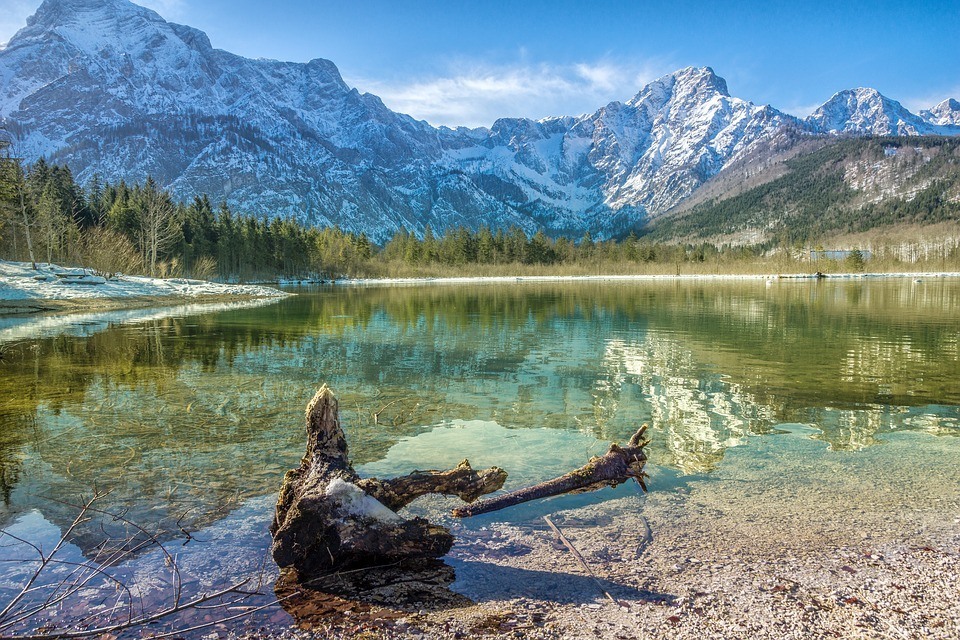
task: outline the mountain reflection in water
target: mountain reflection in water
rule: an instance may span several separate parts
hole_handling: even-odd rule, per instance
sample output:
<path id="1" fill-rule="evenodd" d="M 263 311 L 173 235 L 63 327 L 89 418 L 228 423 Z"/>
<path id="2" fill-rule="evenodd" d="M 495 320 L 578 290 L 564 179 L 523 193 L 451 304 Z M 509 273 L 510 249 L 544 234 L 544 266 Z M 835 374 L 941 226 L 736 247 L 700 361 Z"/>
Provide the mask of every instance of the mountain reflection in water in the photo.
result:
<path id="1" fill-rule="evenodd" d="M 94 485 L 112 490 L 109 500 L 135 520 L 172 525 L 187 512 L 191 527 L 208 525 L 252 497 L 275 492 L 286 469 L 297 464 L 303 448 L 302 409 L 319 384 L 327 381 L 338 394 L 352 457 L 356 463 L 376 463 L 399 440 L 463 420 L 486 420 L 507 430 L 548 428 L 606 441 L 624 440 L 642 421 L 652 424 L 651 464 L 685 473 L 706 473 L 722 464 L 725 450 L 786 423 L 809 424 L 833 449 L 855 451 L 882 441 L 882 434 L 905 429 L 952 437 L 960 431 L 960 280 L 929 279 L 920 287 L 906 279 L 832 282 L 687 281 L 453 286 L 321 288 L 264 307 L 160 318 L 133 324 L 101 322 L 96 333 L 23 338 L 6 345 L 0 379 L 0 525 L 33 508 L 61 527 L 76 514 L 51 500 L 90 491 Z"/>

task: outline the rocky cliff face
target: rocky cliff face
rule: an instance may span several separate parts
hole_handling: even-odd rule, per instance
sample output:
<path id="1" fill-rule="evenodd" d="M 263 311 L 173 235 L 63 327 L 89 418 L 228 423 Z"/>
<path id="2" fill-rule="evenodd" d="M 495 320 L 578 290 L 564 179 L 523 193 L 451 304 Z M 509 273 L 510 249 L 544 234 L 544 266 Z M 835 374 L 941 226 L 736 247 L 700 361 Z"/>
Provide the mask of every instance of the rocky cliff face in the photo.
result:
<path id="1" fill-rule="evenodd" d="M 436 230 L 458 225 L 546 229 L 549 233 L 615 235 L 665 212 L 738 157 L 787 129 L 808 133 L 958 133 L 957 112 L 950 104 L 920 118 L 869 89 L 840 93 L 806 121 L 729 96 L 725 82 L 708 68 L 687 68 L 654 81 L 625 103 L 613 102 L 586 116 L 543 119 L 500 119 L 490 129 L 438 128 L 387 109 L 378 97 L 347 87 L 333 62 L 318 59 L 305 64 L 246 59 L 212 47 L 204 32 L 167 22 L 156 13 L 123 0 L 47 0 L 0 53 L 0 116 L 28 161 L 42 156 L 69 164 L 82 182 L 97 173 L 109 180 L 139 181 L 150 175 L 184 199 L 203 192 L 246 213 L 294 217 L 309 222 L 365 232 L 381 241 L 402 226 L 419 233 L 429 224 Z"/>

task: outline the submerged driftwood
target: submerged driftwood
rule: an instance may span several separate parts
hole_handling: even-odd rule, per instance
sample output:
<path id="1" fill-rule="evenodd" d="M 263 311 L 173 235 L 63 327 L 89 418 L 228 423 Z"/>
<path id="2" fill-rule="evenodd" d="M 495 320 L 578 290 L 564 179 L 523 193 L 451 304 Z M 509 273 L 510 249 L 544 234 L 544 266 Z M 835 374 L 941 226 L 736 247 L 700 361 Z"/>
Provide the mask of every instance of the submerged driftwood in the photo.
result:
<path id="1" fill-rule="evenodd" d="M 632 478 L 646 491 L 643 469 L 647 459 L 643 448 L 649 443 L 643 438 L 648 425 L 644 424 L 631 438 L 625 448 L 613 443 L 605 455 L 592 458 L 583 466 L 562 476 L 525 488 L 454 509 L 453 515 L 459 517 L 469 517 L 498 510 L 532 500 L 569 493 L 585 493 L 609 486 L 614 487 Z"/>
<path id="2" fill-rule="evenodd" d="M 287 471 L 281 488 L 271 529 L 273 537 L 272 555 L 289 580 L 302 583 L 319 581 L 336 572 L 441 557 L 447 553 L 454 542 L 449 530 L 419 517 L 407 519 L 396 513 L 419 496 L 432 493 L 456 495 L 468 503 L 503 486 L 507 473 L 498 467 L 477 471 L 465 460 L 449 471 L 416 471 L 406 476 L 390 479 L 360 478 L 350 464 L 347 445 L 339 420 L 337 399 L 325 384 L 309 404 L 306 411 L 307 451 L 298 468 Z M 454 516 L 465 517 L 493 511 L 530 500 L 567 493 L 579 493 L 619 484 L 633 478 L 643 486 L 645 456 L 644 424 L 623 448 L 613 443 L 605 456 L 595 457 L 579 469 L 538 485 L 455 509 Z"/>

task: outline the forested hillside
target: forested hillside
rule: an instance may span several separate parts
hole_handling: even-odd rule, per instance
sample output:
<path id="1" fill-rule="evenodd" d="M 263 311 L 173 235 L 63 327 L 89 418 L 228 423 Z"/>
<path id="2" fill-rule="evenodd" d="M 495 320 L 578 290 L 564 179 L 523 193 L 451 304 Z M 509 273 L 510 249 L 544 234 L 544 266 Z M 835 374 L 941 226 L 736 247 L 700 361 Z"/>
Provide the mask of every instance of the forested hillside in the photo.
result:
<path id="1" fill-rule="evenodd" d="M 868 139 L 846 139 L 786 161 L 786 174 L 780 166 L 768 170 L 778 177 L 731 197 L 717 196 L 677 216 L 664 218 L 648 231 L 652 240 L 692 242 L 712 241 L 785 246 L 824 244 L 832 235 L 908 225 L 927 225 L 960 220 L 960 140 L 940 137 L 879 137 Z M 731 182 L 730 178 L 721 174 L 714 180 Z"/>

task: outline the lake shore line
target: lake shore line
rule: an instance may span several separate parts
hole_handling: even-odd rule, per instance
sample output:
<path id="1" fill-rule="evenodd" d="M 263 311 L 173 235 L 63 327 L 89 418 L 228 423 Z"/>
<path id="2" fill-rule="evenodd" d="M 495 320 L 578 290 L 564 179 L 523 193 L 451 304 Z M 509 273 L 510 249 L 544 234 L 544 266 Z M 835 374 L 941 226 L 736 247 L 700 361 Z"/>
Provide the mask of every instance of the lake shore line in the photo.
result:
<path id="1" fill-rule="evenodd" d="M 950 438 L 935 440 L 932 450 L 921 453 L 912 446 L 922 434 L 891 435 L 892 447 L 866 450 L 853 461 L 829 450 L 804 429 L 774 437 L 811 456 L 822 456 L 824 478 L 803 476 L 803 457 L 782 456 L 768 439 L 749 444 L 764 451 L 765 464 L 720 469 L 710 478 L 692 478 L 674 489 L 659 488 L 654 468 L 648 494 L 623 495 L 589 506 L 556 510 L 549 516 L 585 560 L 576 559 L 542 520 L 453 528 L 458 541 L 446 559 L 458 572 L 453 590 L 474 602 L 469 606 L 358 611 L 348 606 L 309 631 L 245 635 L 249 638 L 526 638 L 540 639 L 707 638 L 955 638 L 960 631 L 960 607 L 955 596 L 960 572 L 960 484 L 949 454 L 954 444 Z M 875 484 L 884 490 L 864 500 L 863 484 Z M 903 476 L 888 473 L 893 460 L 900 464 Z"/>
<path id="2" fill-rule="evenodd" d="M 85 270 L 64 268 L 54 264 L 38 264 L 36 270 L 28 263 L 0 261 L 0 316 L 45 313 L 66 313 L 84 311 L 105 311 L 148 308 L 195 303 L 220 303 L 284 297 L 296 294 L 263 284 L 228 284 L 182 278 L 155 278 L 119 275 L 110 279 L 99 278 L 91 283 L 81 282 L 82 278 L 97 278 Z M 815 274 L 803 273 L 781 274 L 657 274 L 539 275 L 385 278 L 342 278 L 329 281 L 283 280 L 271 284 L 282 286 L 401 286 L 560 283 L 765 281 L 769 283 L 817 280 L 861 280 L 907 278 L 921 282 L 927 279 L 960 278 L 960 272 L 882 272 Z"/>
<path id="3" fill-rule="evenodd" d="M 592 282 L 701 281 L 800 281 L 824 279 L 835 280 L 857 280 L 866 279 L 905 278 L 917 280 L 940 278 L 960 278 L 960 272 L 899 272 L 895 273 L 871 272 L 866 273 L 804 274 L 690 274 L 581 275 L 476 276 L 448 277 L 387 278 L 356 278 L 335 280 L 331 284 L 357 286 L 405 285 L 486 284 Z"/>
<path id="4" fill-rule="evenodd" d="M 36 269 L 29 263 L 0 261 L 0 316 L 25 314 L 133 309 L 180 305 L 188 302 L 221 303 L 285 297 L 293 294 L 262 285 L 224 284 L 181 278 L 156 278 L 120 275 L 107 279 L 80 269 L 69 269 L 50 264 L 38 264 Z"/>

